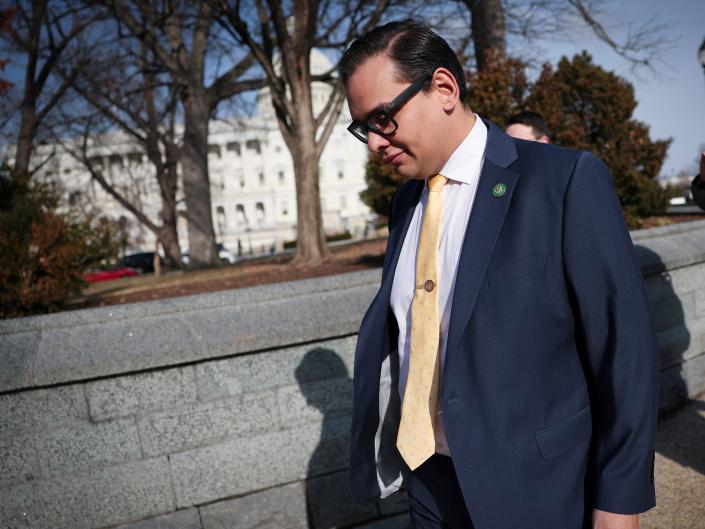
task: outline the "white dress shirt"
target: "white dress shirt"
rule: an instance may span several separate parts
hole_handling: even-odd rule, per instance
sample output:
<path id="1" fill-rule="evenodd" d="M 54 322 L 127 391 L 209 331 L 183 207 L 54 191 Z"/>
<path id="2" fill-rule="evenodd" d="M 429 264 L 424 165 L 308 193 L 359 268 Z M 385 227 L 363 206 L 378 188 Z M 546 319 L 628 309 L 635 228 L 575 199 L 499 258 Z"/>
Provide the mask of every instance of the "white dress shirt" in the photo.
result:
<path id="1" fill-rule="evenodd" d="M 440 341 L 439 350 L 441 357 L 441 384 L 446 351 L 447 338 L 458 262 L 484 159 L 484 153 L 487 137 L 487 127 L 476 114 L 476 121 L 468 135 L 450 156 L 440 173 L 449 179 L 443 190 L 443 206 L 440 227 L 438 257 L 438 295 L 440 326 Z M 399 391 L 402 403 L 408 375 L 411 328 L 411 307 L 415 286 L 416 256 L 424 209 L 428 197 L 427 180 L 419 201 L 415 208 L 414 213 L 404 240 L 393 280 L 390 303 L 399 327 L 398 350 L 400 371 L 399 378 Z M 440 408 L 436 420 L 436 452 L 449 455 Z"/>

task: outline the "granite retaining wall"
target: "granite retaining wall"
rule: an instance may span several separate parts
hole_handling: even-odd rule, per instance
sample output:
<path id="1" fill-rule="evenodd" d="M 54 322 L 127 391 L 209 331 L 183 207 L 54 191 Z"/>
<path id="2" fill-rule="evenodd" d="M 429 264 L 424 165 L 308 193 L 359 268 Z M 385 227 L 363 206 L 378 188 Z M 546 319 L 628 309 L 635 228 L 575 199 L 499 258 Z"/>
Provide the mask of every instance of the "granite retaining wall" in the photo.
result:
<path id="1" fill-rule="evenodd" d="M 182 298 L 2 321 L 0 330 L 0 528 L 88 529 L 114 527 L 125 529 L 308 528 L 359 527 L 381 529 L 404 529 L 408 523 L 403 499 L 395 498 L 360 507 L 349 500 L 346 477 L 353 354 L 359 323 L 378 286 L 381 270 L 375 270 Z M 687 397 L 705 392 L 705 221 L 631 232 L 649 291 L 661 352 L 662 410 L 679 407 Z"/>

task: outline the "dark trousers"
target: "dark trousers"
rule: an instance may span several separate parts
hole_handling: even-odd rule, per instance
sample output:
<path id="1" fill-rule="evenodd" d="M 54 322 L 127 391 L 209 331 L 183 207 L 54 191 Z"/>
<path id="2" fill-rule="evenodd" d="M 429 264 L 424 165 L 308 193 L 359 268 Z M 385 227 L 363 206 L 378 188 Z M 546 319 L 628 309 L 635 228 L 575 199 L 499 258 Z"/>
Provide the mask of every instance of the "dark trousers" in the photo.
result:
<path id="1" fill-rule="evenodd" d="M 465 504 L 450 457 L 435 454 L 415 470 L 406 475 L 405 481 L 411 516 L 416 529 L 474 529 L 473 525 Z"/>

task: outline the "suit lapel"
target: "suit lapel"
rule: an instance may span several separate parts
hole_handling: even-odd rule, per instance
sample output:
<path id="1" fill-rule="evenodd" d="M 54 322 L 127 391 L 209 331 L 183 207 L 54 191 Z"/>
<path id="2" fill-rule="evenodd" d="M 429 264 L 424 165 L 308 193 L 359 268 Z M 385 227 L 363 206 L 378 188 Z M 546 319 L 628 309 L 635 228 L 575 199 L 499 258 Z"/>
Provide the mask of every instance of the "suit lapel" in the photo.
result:
<path id="1" fill-rule="evenodd" d="M 506 216 L 518 179 L 519 175 L 505 168 L 516 159 L 516 149 L 511 139 L 489 122 L 486 122 L 489 130 L 484 164 L 462 247 L 456 276 L 447 343 L 447 355 L 455 349 L 472 314 L 492 252 Z M 497 188 L 497 195 L 492 192 Z M 502 189 L 506 190 L 501 194 Z"/>

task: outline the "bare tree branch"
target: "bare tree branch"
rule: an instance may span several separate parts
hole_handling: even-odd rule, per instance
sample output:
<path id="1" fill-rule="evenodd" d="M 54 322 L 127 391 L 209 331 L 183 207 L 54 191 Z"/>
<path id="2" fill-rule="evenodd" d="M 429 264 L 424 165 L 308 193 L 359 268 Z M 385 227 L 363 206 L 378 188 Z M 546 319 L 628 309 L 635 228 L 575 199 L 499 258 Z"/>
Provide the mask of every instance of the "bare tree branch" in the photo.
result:
<path id="1" fill-rule="evenodd" d="M 635 29 L 633 25 L 629 25 L 627 35 L 624 41 L 620 43 L 613 38 L 606 29 L 603 23 L 597 19 L 595 3 L 588 0 L 567 0 L 597 37 L 611 48 L 620 56 L 630 62 L 634 69 L 642 66 L 653 70 L 655 61 L 663 50 L 674 41 L 665 37 L 665 31 L 668 27 L 666 23 L 659 22 L 653 17 Z"/>
<path id="2" fill-rule="evenodd" d="M 338 120 L 341 108 L 345 98 L 343 93 L 342 88 L 336 88 L 327 103 L 328 113 L 322 113 L 321 116 L 325 116 L 326 118 L 322 129 L 316 145 L 316 159 L 319 160 L 328 141 L 336 123 Z"/>

